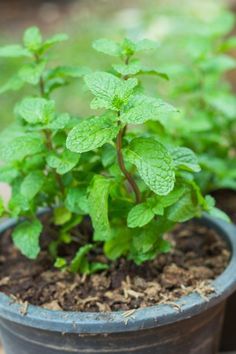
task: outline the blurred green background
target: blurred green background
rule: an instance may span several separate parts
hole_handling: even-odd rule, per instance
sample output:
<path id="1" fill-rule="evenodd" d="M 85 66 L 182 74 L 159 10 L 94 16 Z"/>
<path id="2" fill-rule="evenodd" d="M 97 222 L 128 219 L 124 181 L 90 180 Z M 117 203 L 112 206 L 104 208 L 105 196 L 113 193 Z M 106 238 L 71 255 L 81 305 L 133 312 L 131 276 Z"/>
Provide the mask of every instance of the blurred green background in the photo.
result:
<path id="1" fill-rule="evenodd" d="M 227 12 L 228 7 L 233 8 L 234 2 L 228 3 L 218 0 L 181 0 L 181 6 L 178 0 L 133 0 L 100 0 L 48 1 L 12 0 L 7 2 L 0 2 L 1 19 L 0 26 L 0 46 L 9 43 L 16 43 L 20 41 L 22 33 L 27 26 L 38 25 L 45 36 L 59 32 L 65 32 L 69 34 L 70 40 L 60 45 L 51 52 L 52 64 L 73 65 L 88 65 L 95 69 L 101 69 L 109 67 L 109 58 L 94 51 L 91 46 L 93 40 L 104 37 L 116 39 L 126 36 L 133 38 L 150 38 L 160 41 L 160 48 L 155 54 L 145 59 L 148 64 L 168 73 L 171 81 L 166 82 L 157 79 L 151 86 L 147 77 L 145 80 L 147 88 L 154 92 L 161 93 L 164 98 L 168 99 L 173 86 L 178 85 L 181 78 L 178 68 L 178 64 L 182 64 L 186 61 L 187 66 L 188 51 L 202 49 L 203 42 L 198 38 L 207 38 L 217 33 L 226 34 L 232 27 L 234 20 L 233 15 Z M 64 110 L 76 115 L 89 114 L 89 109 L 87 93 L 82 80 L 76 80 L 66 88 L 59 89 L 54 95 L 57 101 L 59 110 Z M 1 95 L 0 100 L 1 113 L 0 120 L 0 129 L 4 128 L 13 118 L 13 111 L 15 103 L 25 93 L 33 94 L 25 88 L 25 92 L 12 92 Z M 3 85 L 20 66 L 19 59 L 0 59 L 0 85 Z M 233 73 L 228 75 L 234 85 Z"/>

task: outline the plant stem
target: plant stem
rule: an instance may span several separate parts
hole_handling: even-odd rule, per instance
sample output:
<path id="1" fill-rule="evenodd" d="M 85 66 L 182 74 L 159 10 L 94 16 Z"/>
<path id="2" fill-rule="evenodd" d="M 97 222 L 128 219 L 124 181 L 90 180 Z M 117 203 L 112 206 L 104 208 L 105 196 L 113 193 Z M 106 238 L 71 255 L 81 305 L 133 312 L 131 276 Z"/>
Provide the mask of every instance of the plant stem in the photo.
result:
<path id="1" fill-rule="evenodd" d="M 133 177 L 128 171 L 125 166 L 124 160 L 122 152 L 122 140 L 125 133 L 126 127 L 126 126 L 121 129 L 120 130 L 116 140 L 116 144 L 117 156 L 118 162 L 120 169 L 124 175 L 133 191 L 135 195 L 135 199 L 136 203 L 137 204 L 141 203 L 142 199 L 140 190 L 139 190 L 138 186 Z"/>

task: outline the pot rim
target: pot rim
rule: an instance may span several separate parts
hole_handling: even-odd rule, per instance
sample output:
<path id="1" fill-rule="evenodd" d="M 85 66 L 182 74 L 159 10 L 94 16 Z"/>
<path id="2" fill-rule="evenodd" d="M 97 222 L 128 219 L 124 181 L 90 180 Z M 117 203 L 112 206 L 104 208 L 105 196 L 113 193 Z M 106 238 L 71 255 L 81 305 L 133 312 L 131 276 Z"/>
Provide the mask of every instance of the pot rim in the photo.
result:
<path id="1" fill-rule="evenodd" d="M 167 325 L 196 315 L 222 302 L 232 293 L 236 290 L 236 229 L 232 224 L 228 224 L 220 220 L 205 216 L 199 222 L 215 229 L 223 238 L 228 243 L 231 253 L 231 258 L 227 267 L 223 273 L 214 280 L 212 284 L 215 290 L 207 300 L 195 292 L 181 298 L 175 302 L 181 308 L 180 312 L 170 305 L 161 304 L 149 307 L 137 309 L 130 317 L 125 317 L 126 311 L 108 312 L 104 313 L 94 312 L 70 312 L 49 310 L 38 306 L 29 305 L 26 314 L 22 314 L 22 304 L 16 303 L 8 296 L 0 292 L 0 317 L 7 320 L 26 326 L 48 331 L 68 333 L 93 334 L 100 334 L 124 332 L 145 329 Z M 7 220 L 0 225 L 0 234 L 16 224 L 16 220 Z"/>

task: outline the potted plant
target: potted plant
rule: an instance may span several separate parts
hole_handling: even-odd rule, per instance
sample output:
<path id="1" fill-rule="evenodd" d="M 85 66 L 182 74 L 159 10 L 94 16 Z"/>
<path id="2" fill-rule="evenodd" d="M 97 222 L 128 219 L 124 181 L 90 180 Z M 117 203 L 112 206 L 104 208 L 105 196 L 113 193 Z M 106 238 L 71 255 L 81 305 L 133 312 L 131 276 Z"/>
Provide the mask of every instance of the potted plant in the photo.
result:
<path id="1" fill-rule="evenodd" d="M 38 29 L 34 27 L 25 31 L 23 45 L 6 46 L 0 49 L 0 56 L 11 57 L 25 56 L 30 61 L 6 84 L 5 89 L 19 89 L 26 82 L 39 88 L 39 94 L 32 93 L 17 104 L 15 110 L 17 122 L 1 134 L 0 157 L 5 162 L 1 169 L 1 180 L 7 181 L 12 186 L 12 196 L 7 206 L 1 201 L 1 215 L 16 218 L 1 225 L 0 316 L 2 339 L 7 354 L 46 353 L 132 353 L 155 352 L 216 353 L 226 299 L 236 287 L 235 269 L 236 255 L 236 243 L 231 225 L 216 219 L 199 219 L 203 212 L 228 219 L 224 213 L 215 208 L 213 197 L 203 197 L 194 177 L 200 169 L 196 155 L 189 149 L 176 145 L 166 132 L 170 116 L 178 113 L 174 107 L 161 99 L 146 95 L 139 79 L 139 75 L 152 73 L 162 78 L 167 78 L 166 74 L 144 67 L 136 57 L 137 53 L 155 49 L 157 43 L 147 40 L 133 41 L 126 39 L 120 43 L 104 39 L 94 42 L 94 49 L 118 58 L 122 62 L 114 64 L 112 72 L 92 72 L 85 68 L 63 67 L 45 69 L 48 59 L 45 53 L 54 44 L 66 38 L 61 34 L 44 41 Z M 84 76 L 85 84 L 94 97 L 90 107 L 96 110 L 96 115 L 85 119 L 75 118 L 66 113 L 58 114 L 51 96 L 53 89 L 67 84 L 69 78 Z M 160 132 L 159 136 L 151 134 L 142 124 L 152 119 Z M 196 222 L 184 223 L 192 218 L 198 218 Z"/>

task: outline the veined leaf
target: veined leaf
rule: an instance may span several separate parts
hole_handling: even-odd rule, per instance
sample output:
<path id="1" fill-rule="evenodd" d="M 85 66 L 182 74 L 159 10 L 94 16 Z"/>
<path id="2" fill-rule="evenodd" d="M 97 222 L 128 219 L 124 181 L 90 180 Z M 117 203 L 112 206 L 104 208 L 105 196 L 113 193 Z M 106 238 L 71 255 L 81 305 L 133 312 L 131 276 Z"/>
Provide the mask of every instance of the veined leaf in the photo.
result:
<path id="1" fill-rule="evenodd" d="M 172 156 L 174 164 L 177 169 L 181 169 L 186 170 L 192 172 L 198 172 L 201 170 L 200 165 L 199 165 L 197 156 L 195 155 L 193 151 L 188 148 L 184 147 L 178 147 L 171 149 L 170 152 Z"/>
<path id="2" fill-rule="evenodd" d="M 50 100 L 47 100 L 43 98 L 29 98 L 31 97 L 23 99 L 16 107 L 16 113 L 20 116 L 26 121 L 30 124 L 39 124 L 37 123 L 45 124 L 49 123 L 54 118 L 55 114 L 55 105 L 54 101 Z"/>
<path id="3" fill-rule="evenodd" d="M 25 177 L 21 185 L 21 193 L 26 199 L 30 200 L 34 198 L 38 193 L 41 189 L 44 183 L 45 179 L 45 178 L 42 172 L 40 171 L 35 171 L 33 172 L 32 172 Z"/>
<path id="4" fill-rule="evenodd" d="M 100 39 L 93 42 L 93 48 L 99 52 L 112 56 L 120 56 L 121 54 L 121 48 L 119 44 L 111 40 L 107 39 Z"/>
<path id="5" fill-rule="evenodd" d="M 10 161 L 19 161 L 23 159 L 27 156 L 37 154 L 35 153 L 41 152 L 43 148 L 43 144 L 42 139 L 39 138 L 41 137 L 35 137 L 28 134 L 26 135 L 19 136 L 11 140 L 0 143 L 0 158 L 5 161 L 9 162 Z"/>
<path id="6" fill-rule="evenodd" d="M 20 70 L 18 74 L 19 78 L 23 81 L 31 84 L 34 85 L 38 84 L 44 70 L 45 66 L 45 61 L 41 61 L 40 63 L 36 64 L 35 63 L 29 64 L 24 65 Z"/>
<path id="7" fill-rule="evenodd" d="M 110 228 L 108 216 L 108 197 L 109 193 L 110 181 L 106 178 L 102 176 L 97 175 L 93 179 L 88 198 L 90 215 L 92 220 L 92 223 L 95 231 L 94 236 L 94 240 L 99 241 L 105 241 L 109 238 L 110 234 Z"/>
<path id="8" fill-rule="evenodd" d="M 92 118 L 90 119 L 81 121 L 69 134 L 67 140 L 67 148 L 73 152 L 82 153 L 88 151 L 93 150 L 101 146 L 115 138 L 119 131 L 119 127 L 117 125 L 115 120 L 109 116 L 104 116 Z"/>
<path id="9" fill-rule="evenodd" d="M 138 82 L 136 79 L 131 79 L 124 81 L 117 77 L 111 74 L 104 72 L 95 72 L 85 76 L 85 80 L 86 84 L 90 90 L 96 97 L 92 102 L 91 107 L 95 109 L 100 108 L 105 108 L 114 110 L 119 111 L 124 103 L 127 103 L 129 97 L 132 93 L 135 86 L 137 86 Z"/>
<path id="10" fill-rule="evenodd" d="M 127 109 L 127 111 L 120 115 L 120 119 L 124 122 L 130 124 L 142 124 L 149 120 L 160 121 L 163 126 L 168 125 L 168 121 L 169 115 L 178 112 L 174 107 L 160 99 L 156 99 L 151 97 L 149 97 L 142 95 L 137 95 L 131 100 L 130 105 Z"/>
<path id="11" fill-rule="evenodd" d="M 173 162 L 171 156 L 166 148 L 161 144 L 153 139 L 149 138 L 137 138 L 132 140 L 132 141 L 127 152 L 127 156 L 128 160 L 136 166 L 139 174 L 149 188 L 158 195 L 167 195 L 174 187 L 175 180 L 175 176 Z"/>
<path id="12" fill-rule="evenodd" d="M 40 235 L 42 231 L 42 225 L 38 219 L 31 221 L 26 221 L 16 226 L 14 230 L 12 235 L 15 246 L 20 250 L 22 254 L 31 259 L 36 259 L 40 251 L 39 240 Z"/>
<path id="13" fill-rule="evenodd" d="M 150 222 L 153 218 L 155 214 L 149 206 L 149 205 L 145 203 L 141 203 L 133 207 L 130 211 L 128 215 L 127 223 L 130 228 L 142 227 Z"/>
<path id="14" fill-rule="evenodd" d="M 55 154 L 49 154 L 47 158 L 47 164 L 52 168 L 56 169 L 56 172 L 61 175 L 62 175 L 68 172 L 77 165 L 78 161 L 79 161 L 80 155 L 76 153 L 71 152 L 71 151 L 66 150 L 59 156 L 58 156 Z"/>

